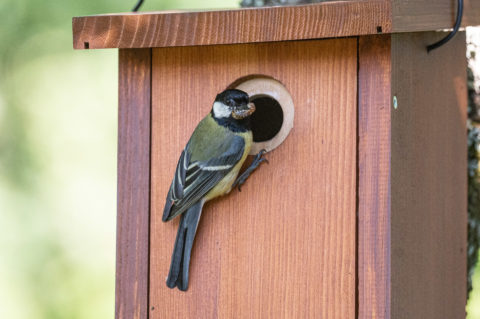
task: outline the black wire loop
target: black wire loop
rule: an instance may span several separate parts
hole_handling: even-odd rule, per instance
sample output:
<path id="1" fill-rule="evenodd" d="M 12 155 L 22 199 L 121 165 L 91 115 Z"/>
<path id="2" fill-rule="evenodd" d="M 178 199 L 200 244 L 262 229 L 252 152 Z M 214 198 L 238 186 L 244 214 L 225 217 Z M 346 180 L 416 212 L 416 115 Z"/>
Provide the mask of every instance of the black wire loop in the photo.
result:
<path id="1" fill-rule="evenodd" d="M 456 22 L 453 31 L 449 33 L 446 37 L 431 45 L 427 46 L 427 52 L 429 52 L 440 47 L 446 43 L 453 38 L 460 28 L 463 15 L 463 0 L 458 0 L 458 4 Z"/>
<path id="2" fill-rule="evenodd" d="M 145 0 L 138 0 L 137 4 L 135 6 L 132 10 L 132 12 L 137 12 L 142 5 L 144 1 Z"/>

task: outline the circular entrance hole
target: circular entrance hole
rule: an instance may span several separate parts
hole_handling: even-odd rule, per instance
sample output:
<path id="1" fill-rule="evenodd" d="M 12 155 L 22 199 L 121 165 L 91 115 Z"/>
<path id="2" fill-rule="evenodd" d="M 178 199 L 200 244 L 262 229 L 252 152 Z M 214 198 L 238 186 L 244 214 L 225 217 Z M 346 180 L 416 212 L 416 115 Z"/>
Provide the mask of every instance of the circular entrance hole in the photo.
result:
<path id="1" fill-rule="evenodd" d="M 232 84 L 229 88 L 235 88 L 244 91 L 250 96 L 250 100 L 255 104 L 256 109 L 251 118 L 251 122 L 253 137 L 253 143 L 250 154 L 253 155 L 264 149 L 268 152 L 279 146 L 286 138 L 293 127 L 294 113 L 294 109 L 292 97 L 283 84 L 273 78 L 262 75 L 250 75 L 239 79 Z"/>
<path id="2" fill-rule="evenodd" d="M 270 140 L 275 137 L 282 127 L 283 121 L 283 111 L 278 101 L 271 97 L 266 95 L 257 95 L 251 97 L 250 100 L 255 104 L 256 110 L 251 117 L 251 124 L 254 142 L 264 142 Z"/>

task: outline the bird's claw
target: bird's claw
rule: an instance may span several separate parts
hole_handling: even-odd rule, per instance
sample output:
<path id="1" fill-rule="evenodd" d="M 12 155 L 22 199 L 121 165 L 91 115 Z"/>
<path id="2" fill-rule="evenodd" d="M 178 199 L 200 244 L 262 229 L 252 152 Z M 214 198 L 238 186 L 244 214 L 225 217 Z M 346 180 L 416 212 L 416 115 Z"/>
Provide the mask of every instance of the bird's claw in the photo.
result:
<path id="1" fill-rule="evenodd" d="M 250 165 L 245 172 L 246 174 L 247 172 L 247 176 L 263 162 L 265 161 L 269 162 L 264 158 L 262 158 L 262 155 L 266 152 L 263 148 L 255 157 L 251 164 Z M 242 175 L 241 179 L 243 177 Z"/>
<path id="2" fill-rule="evenodd" d="M 262 157 L 266 152 L 266 151 L 267 150 L 263 149 L 258 153 L 257 153 L 252 163 L 252 167 L 253 165 L 257 165 L 254 167 L 257 167 L 260 163 L 265 162 L 269 163 L 267 159 Z"/>
<path id="3" fill-rule="evenodd" d="M 249 176 L 262 162 L 266 162 L 268 165 L 269 161 L 267 159 L 262 157 L 262 155 L 266 153 L 266 149 L 262 149 L 255 157 L 251 164 L 242 175 L 238 177 L 234 184 L 238 189 L 240 193 L 241 191 L 241 187 L 246 181 Z"/>

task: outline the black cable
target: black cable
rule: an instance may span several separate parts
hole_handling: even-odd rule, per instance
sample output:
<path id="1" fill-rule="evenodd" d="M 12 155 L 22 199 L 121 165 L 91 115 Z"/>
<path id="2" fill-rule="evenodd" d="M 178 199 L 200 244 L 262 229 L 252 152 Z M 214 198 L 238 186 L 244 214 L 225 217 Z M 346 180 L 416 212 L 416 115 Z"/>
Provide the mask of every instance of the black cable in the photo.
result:
<path id="1" fill-rule="evenodd" d="M 135 6 L 132 10 L 132 12 L 137 12 L 141 6 L 143 4 L 144 0 L 138 0 L 137 4 Z"/>
<path id="2" fill-rule="evenodd" d="M 463 0 L 458 0 L 458 4 L 456 22 L 453 31 L 446 36 L 446 37 L 435 43 L 428 46 L 427 47 L 427 52 L 429 52 L 433 50 L 438 48 L 446 43 L 453 38 L 460 28 L 463 15 Z"/>

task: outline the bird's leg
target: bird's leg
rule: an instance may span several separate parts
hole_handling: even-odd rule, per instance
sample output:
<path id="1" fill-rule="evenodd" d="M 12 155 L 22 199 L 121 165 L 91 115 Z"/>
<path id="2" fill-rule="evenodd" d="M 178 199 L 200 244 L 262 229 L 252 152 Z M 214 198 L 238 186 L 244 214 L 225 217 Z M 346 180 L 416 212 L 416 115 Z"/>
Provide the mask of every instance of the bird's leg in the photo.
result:
<path id="1" fill-rule="evenodd" d="M 238 186 L 238 190 L 241 191 L 241 187 L 245 182 L 250 175 L 262 162 L 267 162 L 268 164 L 268 160 L 264 158 L 262 158 L 262 155 L 266 153 L 266 149 L 263 149 L 256 155 L 253 161 L 247 169 L 239 176 L 237 178 L 232 187 L 233 188 L 237 186 Z"/>

